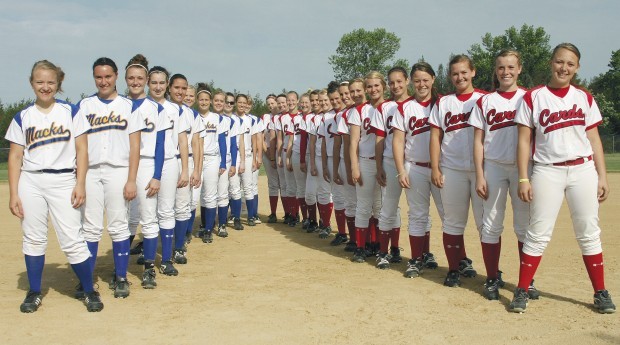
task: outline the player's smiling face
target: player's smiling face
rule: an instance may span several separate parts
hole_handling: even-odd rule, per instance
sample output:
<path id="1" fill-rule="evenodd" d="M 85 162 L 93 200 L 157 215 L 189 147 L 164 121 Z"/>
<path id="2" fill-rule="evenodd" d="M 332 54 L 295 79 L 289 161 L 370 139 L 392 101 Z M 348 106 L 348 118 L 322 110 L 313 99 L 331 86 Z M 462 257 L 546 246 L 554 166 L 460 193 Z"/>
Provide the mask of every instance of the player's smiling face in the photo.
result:
<path id="1" fill-rule="evenodd" d="M 181 78 L 176 78 L 170 86 L 169 90 L 171 101 L 175 103 L 181 105 L 185 97 L 187 91 L 188 85 L 187 81 Z"/>
<path id="2" fill-rule="evenodd" d="M 351 96 L 349 85 L 340 85 L 338 89 L 340 94 L 342 103 L 347 107 L 351 106 L 355 103 Z"/>
<path id="3" fill-rule="evenodd" d="M 329 101 L 333 109 L 336 109 L 341 110 L 341 97 L 340 93 L 336 91 L 328 94 Z"/>
<path id="4" fill-rule="evenodd" d="M 198 107 L 201 114 L 205 114 L 209 112 L 210 111 L 211 101 L 211 95 L 206 92 L 200 92 L 198 95 Z"/>
<path id="5" fill-rule="evenodd" d="M 226 96 L 225 98 L 224 111 L 228 114 L 232 113 L 232 110 L 233 112 L 235 102 L 234 97 L 230 96 Z"/>
<path id="6" fill-rule="evenodd" d="M 279 108 L 275 99 L 274 98 L 270 98 L 266 100 L 268 108 L 272 114 L 274 114 L 278 113 L 279 109 Z"/>
<path id="7" fill-rule="evenodd" d="M 501 56 L 496 59 L 495 68 L 495 74 L 498 79 L 499 83 L 499 90 L 504 91 L 515 91 L 518 87 L 517 83 L 518 77 L 522 69 L 519 63 L 518 58 L 514 55 L 509 55 L 507 56 Z"/>
<path id="8" fill-rule="evenodd" d="M 321 111 L 326 112 L 332 109 L 329 98 L 327 95 L 328 94 L 322 94 L 320 95 L 319 96 L 319 102 L 321 106 Z"/>
<path id="9" fill-rule="evenodd" d="M 288 107 L 286 97 L 278 97 L 277 100 L 277 104 L 280 112 L 283 113 L 287 112 L 288 111 Z"/>
<path id="10" fill-rule="evenodd" d="M 98 97 L 105 99 L 110 99 L 116 96 L 116 82 L 118 74 L 114 71 L 112 67 L 107 65 L 100 65 L 95 67 L 93 71 L 93 75 L 98 91 Z"/>
<path id="11" fill-rule="evenodd" d="M 309 114 L 312 110 L 311 102 L 309 97 L 307 96 L 302 96 L 302 97 L 299 103 L 300 110 L 305 114 Z"/>
<path id="12" fill-rule="evenodd" d="M 551 68 L 552 74 L 549 86 L 556 88 L 568 87 L 571 81 L 579 69 L 579 59 L 576 54 L 569 50 L 564 48 L 559 48 L 551 59 Z"/>
<path id="13" fill-rule="evenodd" d="M 435 80 L 435 77 L 428 73 L 424 71 L 416 70 L 413 75 L 413 83 L 415 90 L 415 94 L 416 100 L 420 102 L 423 101 L 428 101 L 431 97 L 432 88 Z"/>
<path id="14" fill-rule="evenodd" d="M 317 94 L 311 94 L 310 97 L 311 109 L 314 113 L 318 113 L 320 112 L 322 107 L 321 106 L 319 103 L 319 95 Z"/>
<path id="15" fill-rule="evenodd" d="M 57 73 L 51 69 L 43 68 L 36 68 L 32 75 L 31 85 L 37 99 L 37 103 L 42 104 L 48 104 L 54 101 L 54 97 L 58 90 L 58 80 Z"/>
<path id="16" fill-rule="evenodd" d="M 150 74 L 148 85 L 149 85 L 149 93 L 150 97 L 154 99 L 156 102 L 161 103 L 165 100 L 165 93 L 168 85 L 165 73 L 155 72 Z"/>
<path id="17" fill-rule="evenodd" d="M 194 105 L 196 97 L 196 90 L 192 88 L 188 88 L 184 100 L 184 104 L 188 106 L 188 107 L 192 107 Z"/>
<path id="18" fill-rule="evenodd" d="M 355 104 L 356 105 L 360 105 L 366 101 L 366 99 L 364 91 L 364 85 L 360 82 L 354 82 L 349 85 L 349 89 L 350 95 Z"/>
<path id="19" fill-rule="evenodd" d="M 381 79 L 373 78 L 369 78 L 371 79 L 366 79 L 365 84 L 366 82 L 365 88 L 368 95 L 371 101 L 374 102 L 381 100 L 383 98 L 383 94 L 384 90 L 383 85 L 381 81 Z"/>
<path id="20" fill-rule="evenodd" d="M 409 83 L 408 78 L 399 71 L 393 71 L 388 77 L 388 85 L 390 89 L 391 95 L 392 98 L 397 101 L 401 101 L 403 97 L 406 97 L 407 92 L 407 87 Z"/>
<path id="21" fill-rule="evenodd" d="M 457 94 L 468 93 L 473 92 L 472 80 L 475 76 L 475 70 L 470 69 L 468 62 L 463 61 L 452 64 L 450 67 L 450 77 L 451 81 L 455 88 Z"/>
<path id="22" fill-rule="evenodd" d="M 298 98 L 294 93 L 290 93 L 289 95 L 288 93 L 286 100 L 288 108 L 288 111 L 292 113 L 292 112 L 296 112 L 298 105 Z"/>
<path id="23" fill-rule="evenodd" d="M 143 98 L 145 95 L 145 87 L 147 80 L 147 74 L 145 69 L 141 67 L 137 66 L 132 66 L 127 69 L 125 76 L 125 81 L 126 81 L 130 98 L 135 99 Z"/>
<path id="24" fill-rule="evenodd" d="M 248 103 L 245 97 L 238 97 L 236 102 L 237 114 L 238 115 L 244 115 L 247 108 Z"/>
<path id="25" fill-rule="evenodd" d="M 222 94 L 216 94 L 213 99 L 213 108 L 216 113 L 221 114 L 224 109 L 225 100 L 225 96 Z"/>

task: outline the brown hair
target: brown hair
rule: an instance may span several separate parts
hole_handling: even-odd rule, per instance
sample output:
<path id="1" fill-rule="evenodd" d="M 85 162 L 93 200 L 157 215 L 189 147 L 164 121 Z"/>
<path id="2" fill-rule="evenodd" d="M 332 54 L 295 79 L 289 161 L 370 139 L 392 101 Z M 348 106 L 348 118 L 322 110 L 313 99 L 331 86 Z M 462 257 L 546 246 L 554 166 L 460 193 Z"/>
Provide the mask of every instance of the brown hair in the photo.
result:
<path id="1" fill-rule="evenodd" d="M 59 67 L 47 60 L 42 60 L 35 62 L 32 68 L 29 80 L 32 84 L 35 70 L 40 69 L 45 69 L 54 71 L 56 73 L 57 87 L 57 92 L 62 92 L 62 83 L 64 79 L 65 75 L 64 71 Z"/>
<path id="2" fill-rule="evenodd" d="M 475 66 L 472 60 L 469 56 L 462 54 L 460 54 L 455 56 L 450 60 L 449 65 L 449 69 L 451 69 L 452 65 L 457 64 L 455 63 L 467 62 L 467 63 L 469 67 L 473 72 L 475 70 Z"/>
<path id="3" fill-rule="evenodd" d="M 416 71 L 419 71 L 427 73 L 433 77 L 434 79 L 436 76 L 435 72 L 431 65 L 426 62 L 422 61 L 413 65 L 410 74 L 412 80 L 413 80 L 413 76 Z M 434 106 L 436 102 L 439 97 L 437 89 L 433 83 L 433 86 L 431 90 L 431 108 Z"/>

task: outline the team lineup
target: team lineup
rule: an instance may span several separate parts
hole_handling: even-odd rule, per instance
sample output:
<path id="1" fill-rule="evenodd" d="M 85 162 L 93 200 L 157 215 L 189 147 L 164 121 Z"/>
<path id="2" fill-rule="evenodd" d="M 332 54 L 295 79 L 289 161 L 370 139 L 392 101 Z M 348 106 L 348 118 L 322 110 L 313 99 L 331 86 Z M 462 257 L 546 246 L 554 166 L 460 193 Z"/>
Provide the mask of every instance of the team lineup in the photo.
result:
<path id="1" fill-rule="evenodd" d="M 552 53 L 549 84 L 526 90 L 518 86 L 522 57 L 514 50 L 503 50 L 495 59 L 493 91 L 476 90 L 471 82 L 477 73 L 472 59 L 460 54 L 450 60 L 448 76 L 456 91 L 440 97 L 434 88 L 435 72 L 429 64 L 419 61 L 409 71 L 395 66 L 385 76 L 376 71 L 348 81 L 331 82 L 324 88 L 299 95 L 294 91 L 265 97 L 270 112 L 261 117 L 251 114 L 253 100 L 246 95 L 213 90 L 204 82 L 191 87 L 183 74 L 171 74 L 161 66 L 150 67 L 144 55 L 135 55 L 125 66 L 126 97 L 117 92 L 118 67 L 110 58 L 98 58 L 91 69 L 98 92 L 75 105 L 55 99 L 65 77 L 61 69 L 46 59 L 34 64 L 29 80 L 37 100 L 15 115 L 5 137 L 11 144 L 9 162 L 10 211 L 22 220 L 23 244 L 29 290 L 19 310 L 34 313 L 42 303 L 41 282 L 45 260 L 49 214 L 63 252 L 79 280 L 75 293 L 92 313 L 104 309 L 93 275 L 105 220 L 112 243 L 114 269 L 108 284 L 115 298 L 127 298 L 131 293 L 127 273 L 131 253 L 144 268 L 140 285 L 145 289 L 157 288 L 157 274 L 179 276 L 176 266 L 189 263 L 188 247 L 194 237 L 207 244 L 230 235 L 227 229 L 244 230 L 241 213 L 245 201 L 248 227 L 259 225 L 258 171 L 263 166 L 267 176 L 270 213 L 265 222 L 278 223 L 278 200 L 283 205 L 283 224 L 301 229 L 351 253 L 351 261 L 359 263 L 375 257 L 377 269 L 387 269 L 403 260 L 399 242 L 401 226 L 407 226 L 411 257 L 404 266 L 403 275 L 411 279 L 439 266 L 430 244 L 431 198 L 438 211 L 448 269 L 443 285 L 459 287 L 462 279 L 478 275 L 465 249 L 464 236 L 471 204 L 487 277 L 481 296 L 496 301 L 504 284 L 499 264 L 507 201 L 510 197 L 519 256 L 509 260 L 510 265 L 519 262 L 519 277 L 509 311 L 524 313 L 530 300 L 541 297 L 533 280 L 565 197 L 571 212 L 574 230 L 593 289 L 594 310 L 613 314 L 616 308 L 605 286 L 603 258 L 598 221 L 599 204 L 609 196 L 603 151 L 597 127 L 603 120 L 595 100 L 587 91 L 571 84 L 579 67 L 580 51 L 572 44 L 562 43 Z M 408 224 L 401 224 L 399 199 L 405 191 Z M 161 245 L 161 261 L 156 268 L 157 247 Z M 200 228 L 192 232 L 198 212 Z M 134 242 L 140 224 L 141 241 Z"/>

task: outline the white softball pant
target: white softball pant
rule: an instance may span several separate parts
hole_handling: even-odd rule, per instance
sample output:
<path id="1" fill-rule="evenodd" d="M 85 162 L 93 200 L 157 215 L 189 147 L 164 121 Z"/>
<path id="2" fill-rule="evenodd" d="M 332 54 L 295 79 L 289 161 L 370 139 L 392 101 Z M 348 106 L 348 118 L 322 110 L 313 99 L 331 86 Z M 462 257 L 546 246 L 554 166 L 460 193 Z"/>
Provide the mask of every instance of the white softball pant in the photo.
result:
<path id="1" fill-rule="evenodd" d="M 285 166 L 284 175 L 286 181 L 286 185 L 287 191 L 286 196 L 296 198 L 297 196 L 297 185 L 294 171 L 289 171 Z M 292 170 L 295 170 L 294 166 Z M 293 160 L 293 158 L 290 159 Z M 305 188 L 305 183 L 304 186 Z"/>
<path id="2" fill-rule="evenodd" d="M 405 169 L 409 177 L 410 188 L 405 190 L 406 195 L 409 208 L 408 215 L 408 219 L 409 223 L 408 228 L 409 235 L 414 236 L 424 236 L 426 232 L 430 230 L 432 226 L 431 219 L 429 211 L 431 194 L 442 223 L 444 222 L 444 210 L 441 197 L 440 189 L 435 186 L 431 183 L 431 169 L 426 167 L 419 166 L 414 163 L 409 162 L 405 162 Z"/>
<path id="3" fill-rule="evenodd" d="M 217 188 L 217 207 L 225 207 L 229 205 L 229 180 L 228 173 L 229 175 L 230 164 L 227 164 L 226 170 L 218 177 Z"/>
<path id="4" fill-rule="evenodd" d="M 158 234 L 159 230 L 157 214 L 158 194 L 147 198 L 147 192 L 145 189 L 153 177 L 155 161 L 153 157 L 141 157 L 138 169 L 136 181 L 137 187 L 137 196 L 129 204 L 129 228 L 131 235 L 135 235 L 138 224 L 142 225 L 143 238 L 156 238 Z"/>
<path id="5" fill-rule="evenodd" d="M 482 200 L 477 194 L 475 188 L 475 172 L 471 171 L 456 170 L 444 167 L 442 167 L 444 179 L 444 186 L 440 190 L 442 203 L 444 207 L 444 232 L 450 235 L 463 235 L 467 224 L 470 202 L 471 202 L 476 227 L 479 232 L 482 225 L 482 215 L 483 209 L 482 204 Z"/>
<path id="6" fill-rule="evenodd" d="M 278 174 L 279 178 L 280 188 L 280 195 L 285 197 L 289 197 L 288 193 L 286 175 L 287 170 L 286 169 L 286 153 L 283 149 L 281 156 L 283 164 L 283 167 L 277 167 Z"/>
<path id="7" fill-rule="evenodd" d="M 269 157 L 267 154 L 263 154 L 263 163 L 265 171 L 267 176 L 268 182 L 268 190 L 269 196 L 280 196 L 280 183 L 279 178 L 278 169 L 271 166 L 271 162 Z"/>
<path id="8" fill-rule="evenodd" d="M 295 197 L 298 199 L 305 198 L 306 194 L 306 174 L 300 170 L 300 154 L 294 151 L 293 150 L 292 156 L 293 174 L 295 182 L 296 188 Z"/>
<path id="9" fill-rule="evenodd" d="M 189 205 L 190 211 L 194 211 L 197 207 L 202 194 L 202 186 L 203 174 L 200 175 L 201 181 L 201 187 L 198 188 L 190 187 L 191 196 Z M 190 169 L 189 171 L 191 175 L 192 173 L 195 165 L 193 160 L 190 156 L 189 163 Z M 203 171 L 204 173 L 204 169 L 203 167 Z"/>
<path id="10" fill-rule="evenodd" d="M 173 229 L 175 226 L 175 206 L 176 202 L 177 186 L 179 175 L 179 165 L 176 158 L 171 158 L 164 161 L 160 183 L 160 189 L 158 193 L 158 197 L 157 214 L 159 222 L 159 227 L 163 229 Z"/>
<path id="11" fill-rule="evenodd" d="M 252 184 L 253 184 L 252 159 L 253 158 L 252 154 L 246 154 L 245 161 L 245 170 L 243 174 L 239 174 L 240 183 L 241 187 L 245 200 L 250 200 L 254 198 L 254 190 Z"/>
<path id="12" fill-rule="evenodd" d="M 228 189 L 229 193 L 229 198 L 233 200 L 237 200 L 241 199 L 241 186 L 239 170 L 240 163 L 239 156 L 237 159 L 236 171 L 234 175 L 233 176 L 229 178 L 229 185 Z"/>
<path id="13" fill-rule="evenodd" d="M 507 202 L 507 196 L 510 195 L 513 213 L 513 223 L 514 231 L 519 242 L 523 242 L 530 218 L 530 209 L 529 204 L 520 200 L 518 196 L 518 170 L 516 164 L 504 164 L 489 160 L 485 160 L 484 165 L 484 173 L 487 184 L 487 190 L 488 196 L 487 200 L 483 200 L 483 221 L 481 231 L 481 241 L 485 243 L 496 244 L 503 232 L 506 206 Z"/>
<path id="14" fill-rule="evenodd" d="M 572 166 L 534 165 L 531 180 L 533 199 L 530 206 L 530 221 L 524 243 L 523 252 L 532 256 L 541 256 L 551 238 L 556 220 L 565 195 L 570 211 L 575 235 L 583 255 L 594 255 L 602 252 L 598 214 L 599 206 L 597 195 L 598 183 L 598 177 L 593 160 L 580 165 Z"/>
<path id="15" fill-rule="evenodd" d="M 182 188 L 177 188 L 176 192 L 175 201 L 174 211 L 175 215 L 175 220 L 182 221 L 189 220 L 190 216 L 190 205 L 193 198 L 193 194 L 188 182 L 188 185 Z M 190 177 L 193 171 L 193 159 L 190 158 L 188 161 L 188 170 Z M 179 177 L 182 170 L 181 158 L 178 158 L 177 163 L 178 161 Z"/>
<path id="16" fill-rule="evenodd" d="M 339 169 L 339 175 L 341 179 L 344 183 L 339 187 L 342 187 L 342 193 L 345 205 L 345 217 L 356 217 L 357 202 L 357 198 L 356 187 L 348 184 L 347 179 L 346 167 L 343 159 L 341 159 Z"/>
<path id="17" fill-rule="evenodd" d="M 323 179 L 323 170 L 322 161 L 320 160 L 316 160 L 317 176 L 312 176 L 309 173 L 306 188 L 306 203 L 310 205 L 318 203 L 325 205 L 333 202 L 332 197 L 331 188 L 331 184 Z M 316 190 L 316 193 L 311 191 Z"/>
<path id="18" fill-rule="evenodd" d="M 344 189 L 342 185 L 339 185 L 334 182 L 334 175 L 333 160 L 331 156 L 328 156 L 328 164 L 327 168 L 330 174 L 331 180 L 329 183 L 329 187 L 331 188 L 331 198 L 333 198 L 334 208 L 336 210 L 342 210 L 346 208 L 345 200 L 344 195 Z M 324 204 L 322 205 L 328 204 L 324 195 L 319 192 L 318 199 L 319 203 Z M 325 183 L 327 183 L 321 175 L 319 175 L 319 179 Z"/>
<path id="19" fill-rule="evenodd" d="M 124 199 L 123 190 L 127 180 L 128 172 L 128 167 L 122 167 L 105 164 L 100 164 L 89 167 L 86 177 L 86 190 L 87 196 L 85 204 L 83 208 L 83 220 L 84 238 L 90 242 L 100 242 L 104 227 L 104 211 L 107 218 L 107 226 L 108 232 L 113 242 L 123 241 L 129 238 L 130 234 L 128 227 L 128 202 Z"/>
<path id="20" fill-rule="evenodd" d="M 75 173 L 65 173 L 55 174 L 21 171 L 18 187 L 18 194 L 23 206 L 24 217 L 21 223 L 23 232 L 23 254 L 33 256 L 40 256 L 45 254 L 48 241 L 48 211 L 61 249 L 65 254 L 70 264 L 77 264 L 83 262 L 89 258 L 90 254 L 81 232 L 82 226 L 80 209 L 74 209 L 71 204 L 71 195 L 76 183 Z"/>
<path id="21" fill-rule="evenodd" d="M 201 194 L 201 198 L 200 199 L 202 207 L 211 208 L 216 208 L 218 204 L 218 199 L 219 171 L 221 160 L 219 153 L 218 155 L 204 155 L 203 166 L 202 182 L 200 190 Z"/>
<path id="22" fill-rule="evenodd" d="M 359 166 L 363 184 L 361 186 L 357 183 L 356 188 L 357 204 L 355 216 L 355 226 L 359 228 L 369 228 L 369 220 L 371 216 L 378 217 L 382 205 L 381 194 L 381 188 L 376 180 L 376 163 L 374 159 L 359 157 Z"/>
<path id="23" fill-rule="evenodd" d="M 252 172 L 252 195 L 256 196 L 258 193 L 258 180 L 260 169 L 255 170 L 257 171 Z"/>
<path id="24" fill-rule="evenodd" d="M 382 199 L 382 204 L 380 213 L 378 218 L 379 222 L 378 224 L 380 230 L 389 230 L 401 227 L 400 216 L 400 210 L 399 205 L 402 188 L 396 176 L 398 173 L 395 164 L 394 159 L 390 157 L 384 157 L 383 162 L 383 167 L 386 177 L 386 187 L 381 187 Z"/>

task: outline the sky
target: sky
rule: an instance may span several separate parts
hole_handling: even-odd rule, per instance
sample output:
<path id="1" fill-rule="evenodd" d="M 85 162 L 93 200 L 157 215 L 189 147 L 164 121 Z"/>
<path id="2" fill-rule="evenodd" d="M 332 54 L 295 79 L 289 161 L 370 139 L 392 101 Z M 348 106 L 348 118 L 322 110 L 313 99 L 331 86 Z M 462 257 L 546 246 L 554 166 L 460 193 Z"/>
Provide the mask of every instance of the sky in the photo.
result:
<path id="1" fill-rule="evenodd" d="M 124 67 L 133 55 L 140 52 L 148 58 L 150 66 L 162 65 L 172 72 L 185 74 L 191 83 L 214 81 L 215 85 L 229 91 L 236 90 L 264 96 L 287 89 L 300 91 L 324 87 L 333 77 L 333 71 L 327 58 L 334 53 L 343 34 L 362 28 L 369 30 L 382 27 L 401 38 L 401 47 L 396 57 L 415 62 L 422 57 L 434 67 L 446 63 L 451 53 L 464 53 L 486 33 L 501 35 L 511 26 L 519 28 L 524 24 L 541 27 L 549 34 L 551 47 L 562 42 L 571 42 L 578 46 L 582 54 L 580 76 L 589 79 L 607 70 L 612 51 L 620 49 L 620 0 L 569 1 L 565 0 L 477 1 L 435 0 L 349 1 L 315 0 L 309 1 L 283 0 L 131 1 L 83 1 L 62 0 L 48 1 L 30 0 L 12 1 L 2 0 L 0 15 L 0 63 L 3 81 L 0 85 L 0 101 L 6 104 L 34 97 L 28 81 L 33 62 L 46 58 L 62 67 L 66 74 L 63 93 L 58 97 L 78 101 L 81 94 L 94 94 L 96 90 L 92 76 L 92 64 L 99 57 L 105 56 L 113 59 L 119 67 L 118 89 L 125 90 Z"/>

